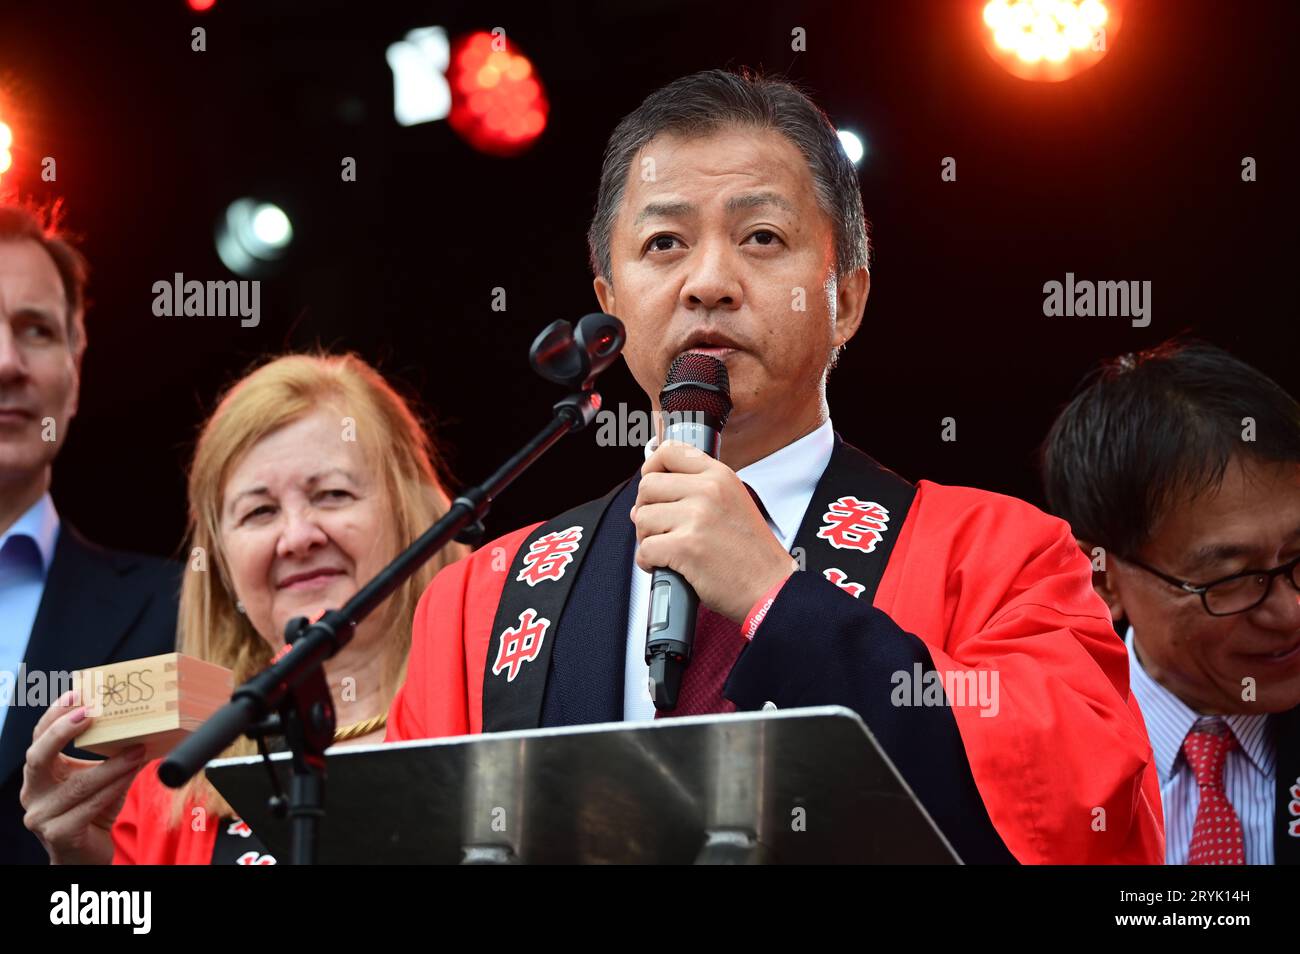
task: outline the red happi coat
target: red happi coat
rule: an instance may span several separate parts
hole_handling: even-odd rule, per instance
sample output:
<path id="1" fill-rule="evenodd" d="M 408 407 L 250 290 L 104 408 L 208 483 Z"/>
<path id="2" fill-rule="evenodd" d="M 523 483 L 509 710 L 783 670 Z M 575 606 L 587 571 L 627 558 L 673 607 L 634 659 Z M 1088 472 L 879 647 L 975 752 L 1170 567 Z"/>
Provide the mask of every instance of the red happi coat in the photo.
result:
<path id="1" fill-rule="evenodd" d="M 162 759 L 146 763 L 129 787 L 126 799 L 112 829 L 114 848 L 113 864 L 190 865 L 206 865 L 211 863 L 217 832 L 218 818 L 196 831 L 192 824 L 191 806 L 187 805 L 176 827 L 169 826 L 175 791 L 164 786 L 156 774 Z"/>
<path id="2" fill-rule="evenodd" d="M 925 641 L 937 671 L 996 669 L 1000 678 L 998 715 L 988 719 L 971 705 L 952 708 L 973 776 L 994 827 L 1013 856 L 1022 863 L 1163 863 L 1164 831 L 1156 769 L 1139 708 L 1129 689 L 1127 653 L 1091 583 L 1091 568 L 1065 524 L 1022 501 L 982 491 L 920 481 L 873 602 L 902 629 Z M 407 681 L 394 700 L 386 736 L 391 741 L 482 732 L 484 675 L 494 617 L 514 555 L 540 523 L 503 536 L 440 572 L 424 594 L 416 612 Z"/>

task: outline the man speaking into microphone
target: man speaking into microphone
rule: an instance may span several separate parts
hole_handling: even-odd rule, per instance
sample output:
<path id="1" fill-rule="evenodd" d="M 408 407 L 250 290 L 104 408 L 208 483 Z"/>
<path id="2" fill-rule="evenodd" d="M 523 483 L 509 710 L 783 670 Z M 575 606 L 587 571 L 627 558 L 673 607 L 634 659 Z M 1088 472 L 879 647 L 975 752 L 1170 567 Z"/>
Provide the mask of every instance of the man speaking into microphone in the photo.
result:
<path id="1" fill-rule="evenodd" d="M 964 861 L 979 863 L 1160 863 L 1164 851 L 1158 783 L 1140 713 L 1129 691 L 1126 653 L 1091 585 L 1091 569 L 1066 524 L 1014 499 L 972 489 L 908 483 L 841 440 L 832 427 L 824 386 L 840 349 L 859 330 L 869 289 L 867 233 L 856 174 L 829 120 L 801 91 L 786 81 L 713 70 L 684 77 L 652 94 L 617 126 L 607 146 L 589 243 L 598 303 L 626 323 L 625 359 L 655 407 L 693 391 L 684 409 L 715 421 L 721 442 L 653 442 L 641 471 L 599 499 L 494 541 L 436 576 L 417 609 L 408 675 L 390 714 L 388 740 L 746 710 L 840 704 L 861 717 Z M 665 625 L 690 645 L 686 653 L 646 653 Z M 681 609 L 698 599 L 692 627 Z"/>

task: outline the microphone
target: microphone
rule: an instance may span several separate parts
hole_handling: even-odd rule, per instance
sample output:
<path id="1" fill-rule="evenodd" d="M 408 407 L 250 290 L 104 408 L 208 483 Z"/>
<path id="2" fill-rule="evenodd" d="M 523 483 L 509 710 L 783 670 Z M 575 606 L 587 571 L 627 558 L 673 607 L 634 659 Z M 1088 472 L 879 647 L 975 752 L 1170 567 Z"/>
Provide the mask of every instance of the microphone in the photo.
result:
<path id="1" fill-rule="evenodd" d="M 664 423 L 663 439 L 686 443 L 715 459 L 719 456 L 721 433 L 732 410 L 727 369 L 721 360 L 706 354 L 688 351 L 678 356 L 671 365 L 659 399 Z M 691 656 L 699 601 L 694 589 L 678 572 L 665 568 L 657 568 L 653 571 L 648 615 L 645 657 L 649 670 L 650 693 L 657 710 L 670 710 L 676 707 L 683 674 Z"/>

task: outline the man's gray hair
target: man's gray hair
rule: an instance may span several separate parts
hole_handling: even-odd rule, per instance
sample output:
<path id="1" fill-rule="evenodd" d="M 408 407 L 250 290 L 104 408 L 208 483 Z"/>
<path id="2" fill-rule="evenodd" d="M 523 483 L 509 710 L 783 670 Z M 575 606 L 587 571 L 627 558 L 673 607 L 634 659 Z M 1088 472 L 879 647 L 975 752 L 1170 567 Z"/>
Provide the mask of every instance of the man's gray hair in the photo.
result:
<path id="1" fill-rule="evenodd" d="M 654 92 L 620 122 L 611 135 L 605 151 L 595 213 L 587 235 L 592 272 L 612 282 L 610 245 L 613 229 L 634 156 L 651 140 L 663 133 L 694 137 L 708 135 L 729 124 L 778 131 L 800 151 L 809 166 L 820 206 L 830 218 L 833 224 L 837 279 L 869 263 L 868 237 L 857 174 L 827 116 L 800 88 L 782 77 L 765 77 L 745 70 L 738 74 L 716 69 L 685 76 Z"/>
<path id="2" fill-rule="evenodd" d="M 79 362 L 86 345 L 85 315 L 87 282 L 89 270 L 86 260 L 75 244 L 75 238 L 62 230 L 63 206 L 60 199 L 43 205 L 15 200 L 0 201 L 0 241 L 33 241 L 40 245 L 53 261 L 64 289 L 67 311 L 65 331 L 70 349 Z"/>

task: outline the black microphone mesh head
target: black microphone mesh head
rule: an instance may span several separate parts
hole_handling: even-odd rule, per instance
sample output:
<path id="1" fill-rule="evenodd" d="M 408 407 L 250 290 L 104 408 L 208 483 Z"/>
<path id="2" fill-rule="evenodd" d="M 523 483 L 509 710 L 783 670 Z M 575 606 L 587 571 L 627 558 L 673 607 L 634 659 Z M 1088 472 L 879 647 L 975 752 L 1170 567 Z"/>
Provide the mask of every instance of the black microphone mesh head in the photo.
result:
<path id="1" fill-rule="evenodd" d="M 724 426 L 732 410 L 727 369 L 721 360 L 706 354 L 688 351 L 678 356 L 671 365 L 660 398 L 661 409 L 666 414 L 700 414 L 717 419 L 720 427 Z"/>

